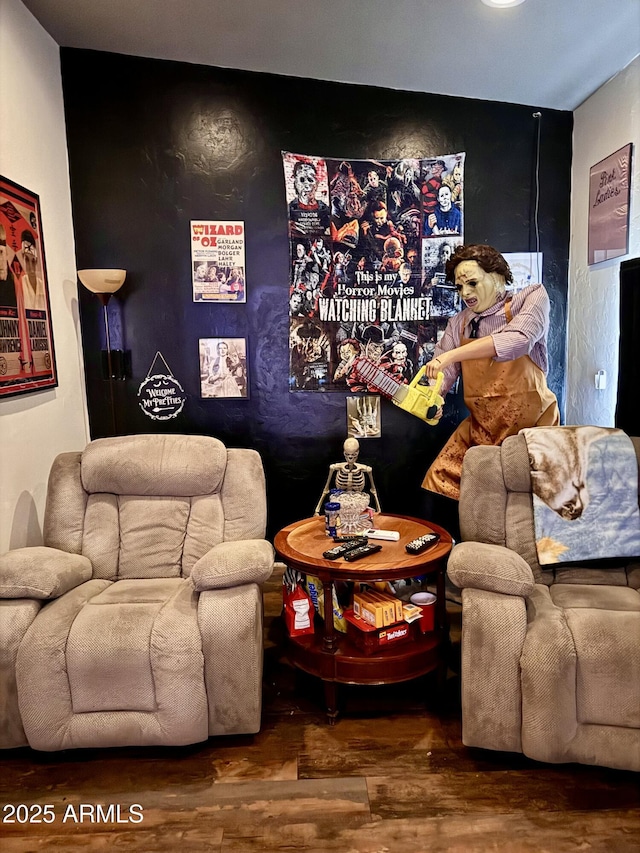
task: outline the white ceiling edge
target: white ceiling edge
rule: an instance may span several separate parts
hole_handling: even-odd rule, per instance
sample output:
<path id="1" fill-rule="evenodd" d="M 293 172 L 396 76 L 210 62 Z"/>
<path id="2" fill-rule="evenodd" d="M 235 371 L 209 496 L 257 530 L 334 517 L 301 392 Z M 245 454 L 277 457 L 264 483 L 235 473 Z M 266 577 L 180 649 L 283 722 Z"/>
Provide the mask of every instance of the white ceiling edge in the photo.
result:
<path id="1" fill-rule="evenodd" d="M 530 0 L 514 8 L 490 9 L 479 0 L 398 0 L 391 6 L 384 0 L 236 0 L 232 4 L 202 0 L 22 0 L 59 45 L 226 68 L 518 104 L 527 104 L 549 109 L 573 110 L 632 61 L 640 51 L 640 0 Z"/>

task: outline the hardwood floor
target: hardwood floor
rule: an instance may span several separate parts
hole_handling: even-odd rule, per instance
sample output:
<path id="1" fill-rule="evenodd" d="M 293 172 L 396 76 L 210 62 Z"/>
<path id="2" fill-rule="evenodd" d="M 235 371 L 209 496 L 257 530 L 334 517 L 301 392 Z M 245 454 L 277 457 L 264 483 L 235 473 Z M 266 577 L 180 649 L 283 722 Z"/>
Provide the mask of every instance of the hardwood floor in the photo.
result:
<path id="1" fill-rule="evenodd" d="M 1 752 L 2 770 L 0 788 L 2 804 L 51 805 L 52 823 L 0 823 L 0 851 L 8 853 L 48 850 L 68 853 L 110 850 L 141 853 L 201 853 L 267 853 L 271 851 L 304 851 L 310 853 L 466 853 L 476 851 L 625 853 L 640 850 L 640 791 L 638 775 L 596 767 L 539 765 L 519 755 L 471 750 L 461 745 L 458 664 L 460 608 L 449 604 L 453 642 L 451 666 L 441 703 L 423 700 L 434 692 L 435 681 L 427 679 L 390 687 L 343 689 L 343 714 L 334 727 L 326 725 L 319 682 L 293 671 L 282 654 L 279 614 L 281 601 L 279 572 L 265 587 L 265 687 L 262 731 L 254 737 L 220 738 L 186 748 L 91 750 L 47 754 L 24 749 Z"/>

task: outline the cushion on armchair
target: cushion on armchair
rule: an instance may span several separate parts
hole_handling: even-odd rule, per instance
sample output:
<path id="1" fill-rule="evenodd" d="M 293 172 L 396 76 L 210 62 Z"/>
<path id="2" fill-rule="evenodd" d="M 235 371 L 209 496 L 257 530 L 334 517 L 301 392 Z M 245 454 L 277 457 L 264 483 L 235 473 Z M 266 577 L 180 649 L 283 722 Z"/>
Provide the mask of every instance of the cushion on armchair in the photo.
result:
<path id="1" fill-rule="evenodd" d="M 224 588 L 249 583 L 262 583 L 269 578 L 273 570 L 274 560 L 274 550 L 272 545 L 264 539 L 224 542 L 212 548 L 196 562 L 191 572 L 191 579 L 196 591 Z"/>
<path id="2" fill-rule="evenodd" d="M 10 599 L 27 598 L 43 600 L 57 598 L 69 590 L 90 579 L 92 575 L 92 566 L 89 559 L 78 554 L 72 554 L 48 547 L 26 547 L 7 552 L 0 557 L 0 598 Z"/>
<path id="3" fill-rule="evenodd" d="M 519 554 L 501 546 L 474 542 L 462 542 L 455 546 L 451 552 L 446 571 L 455 585 L 461 588 L 473 588 L 511 595 L 527 596 L 532 592 L 535 582 L 531 568 Z"/>

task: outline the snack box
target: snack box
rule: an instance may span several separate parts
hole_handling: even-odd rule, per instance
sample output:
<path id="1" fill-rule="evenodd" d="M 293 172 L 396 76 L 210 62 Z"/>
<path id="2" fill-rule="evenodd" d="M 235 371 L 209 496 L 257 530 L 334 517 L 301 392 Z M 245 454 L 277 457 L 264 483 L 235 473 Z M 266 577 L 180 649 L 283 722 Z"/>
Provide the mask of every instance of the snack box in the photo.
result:
<path id="1" fill-rule="evenodd" d="M 385 602 L 391 607 L 390 616 L 391 622 L 399 621 L 403 620 L 403 603 L 401 600 L 390 594 L 373 589 L 368 591 L 370 595 L 374 597 L 377 601 Z"/>
<path id="2" fill-rule="evenodd" d="M 345 609 L 344 614 L 347 625 L 347 637 L 356 647 L 366 654 L 374 654 L 385 648 L 411 641 L 416 634 L 416 627 L 405 622 L 397 623 L 393 625 L 376 628 L 363 620 L 356 617 L 351 609 Z"/>
<path id="3" fill-rule="evenodd" d="M 385 618 L 384 620 L 385 609 L 381 603 L 373 599 L 368 597 L 366 593 L 355 593 L 353 599 L 353 605 L 352 609 L 356 618 L 358 618 L 377 628 L 385 626 Z"/>
<path id="4" fill-rule="evenodd" d="M 395 620 L 394 608 L 389 601 L 369 592 L 354 594 L 354 604 L 353 608 L 355 616 L 360 616 L 370 621 L 367 617 L 367 609 L 377 609 L 381 608 L 382 617 L 381 621 L 372 622 L 376 628 L 391 625 Z M 358 603 L 363 612 L 358 612 Z"/>
<path id="5" fill-rule="evenodd" d="M 367 589 L 353 594 L 353 611 L 356 616 L 369 622 L 376 627 L 388 626 L 403 619 L 402 602 L 391 595 L 372 589 Z"/>
<path id="6" fill-rule="evenodd" d="M 411 603 L 403 603 L 403 618 L 406 622 L 410 623 L 415 621 L 421 618 L 422 614 L 422 608 L 418 606 Z"/>

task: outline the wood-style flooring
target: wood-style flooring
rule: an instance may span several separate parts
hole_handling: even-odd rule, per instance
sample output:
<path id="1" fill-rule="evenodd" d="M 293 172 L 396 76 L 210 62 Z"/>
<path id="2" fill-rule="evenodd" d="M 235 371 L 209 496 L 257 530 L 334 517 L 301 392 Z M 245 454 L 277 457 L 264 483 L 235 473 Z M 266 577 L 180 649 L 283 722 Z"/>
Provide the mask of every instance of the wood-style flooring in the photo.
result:
<path id="1" fill-rule="evenodd" d="M 449 677 L 440 703 L 435 702 L 433 678 L 390 687 L 343 688 L 343 712 L 335 727 L 327 725 L 318 681 L 293 671 L 282 652 L 280 571 L 265 587 L 265 664 L 263 724 L 258 736 L 214 739 L 188 748 L 92 750 L 47 754 L 24 749 L 0 752 L 0 820 L 13 813 L 4 804 L 49 805 L 52 823 L 0 823 L 0 853 L 26 853 L 30 851 L 156 853 L 267 853 L 274 850 L 313 853 L 463 853 L 473 851 L 629 853 L 640 850 L 640 790 L 638 774 L 575 765 L 555 766 L 538 764 L 518 755 L 467 749 L 461 742 L 458 663 L 460 607 L 449 604 L 453 644 Z M 99 804 L 107 821 L 95 819 Z M 22 818 L 39 810 L 18 810 Z"/>

